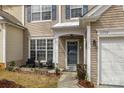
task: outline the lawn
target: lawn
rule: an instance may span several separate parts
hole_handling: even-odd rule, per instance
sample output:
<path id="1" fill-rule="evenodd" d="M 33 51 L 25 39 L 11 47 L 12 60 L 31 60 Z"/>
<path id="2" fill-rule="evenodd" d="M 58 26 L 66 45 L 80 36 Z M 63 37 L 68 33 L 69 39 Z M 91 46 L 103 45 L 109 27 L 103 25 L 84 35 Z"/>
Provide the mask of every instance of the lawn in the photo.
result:
<path id="1" fill-rule="evenodd" d="M 53 88 L 57 87 L 57 85 L 58 77 L 54 76 L 39 75 L 37 74 L 26 74 L 28 73 L 24 74 L 26 73 L 12 72 L 4 70 L 0 70 L 0 79 L 6 79 L 11 81 L 15 81 L 14 82 L 23 86 L 27 88 Z"/>

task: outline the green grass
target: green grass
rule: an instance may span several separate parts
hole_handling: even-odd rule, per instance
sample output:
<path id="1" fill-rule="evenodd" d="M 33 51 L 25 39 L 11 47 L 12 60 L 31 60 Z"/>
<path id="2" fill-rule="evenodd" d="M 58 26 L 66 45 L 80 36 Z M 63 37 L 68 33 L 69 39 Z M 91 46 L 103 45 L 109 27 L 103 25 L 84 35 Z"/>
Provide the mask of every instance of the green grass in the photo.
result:
<path id="1" fill-rule="evenodd" d="M 5 79 L 16 82 L 16 83 L 21 85 L 27 88 L 56 88 L 57 87 L 58 77 L 54 76 L 50 77 L 51 76 L 40 75 L 36 74 L 38 75 L 34 74 L 27 74 L 15 72 L 12 72 L 4 70 L 0 70 L 0 79 Z"/>

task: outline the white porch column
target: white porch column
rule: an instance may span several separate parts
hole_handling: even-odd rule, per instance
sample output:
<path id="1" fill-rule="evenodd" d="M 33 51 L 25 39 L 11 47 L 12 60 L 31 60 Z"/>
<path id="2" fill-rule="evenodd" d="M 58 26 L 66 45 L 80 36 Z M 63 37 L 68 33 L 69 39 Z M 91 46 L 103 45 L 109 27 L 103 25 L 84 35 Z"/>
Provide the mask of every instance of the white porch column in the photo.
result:
<path id="1" fill-rule="evenodd" d="M 2 24 L 3 37 L 3 61 L 5 64 L 6 67 L 6 29 L 5 24 Z"/>
<path id="2" fill-rule="evenodd" d="M 58 57 L 59 53 L 58 55 L 59 43 L 59 37 L 55 37 L 54 42 L 54 56 L 53 60 L 54 58 L 55 67 L 57 67 L 58 61 Z"/>
<path id="3" fill-rule="evenodd" d="M 91 79 L 91 33 L 90 29 L 91 31 L 90 25 L 90 23 L 87 27 L 87 70 L 88 78 L 89 82 Z"/>

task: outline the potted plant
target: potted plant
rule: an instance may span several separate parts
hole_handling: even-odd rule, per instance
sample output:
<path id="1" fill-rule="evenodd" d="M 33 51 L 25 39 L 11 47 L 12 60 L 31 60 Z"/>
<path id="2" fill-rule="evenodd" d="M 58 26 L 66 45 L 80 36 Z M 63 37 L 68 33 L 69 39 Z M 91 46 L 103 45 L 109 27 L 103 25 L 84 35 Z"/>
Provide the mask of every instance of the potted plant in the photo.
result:
<path id="1" fill-rule="evenodd" d="M 57 66 L 55 70 L 56 71 L 56 75 L 60 75 L 60 70 Z"/>

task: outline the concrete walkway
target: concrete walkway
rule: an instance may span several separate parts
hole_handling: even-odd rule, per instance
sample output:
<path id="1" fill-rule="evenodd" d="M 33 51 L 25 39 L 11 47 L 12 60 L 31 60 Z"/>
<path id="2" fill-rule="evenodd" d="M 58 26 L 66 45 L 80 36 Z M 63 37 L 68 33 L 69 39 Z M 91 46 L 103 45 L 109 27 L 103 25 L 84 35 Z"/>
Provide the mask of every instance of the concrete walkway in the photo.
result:
<path id="1" fill-rule="evenodd" d="M 63 74 L 60 78 L 58 82 L 58 88 L 79 88 L 77 84 L 78 80 L 76 79 L 77 73 L 75 72 L 63 72 Z"/>

